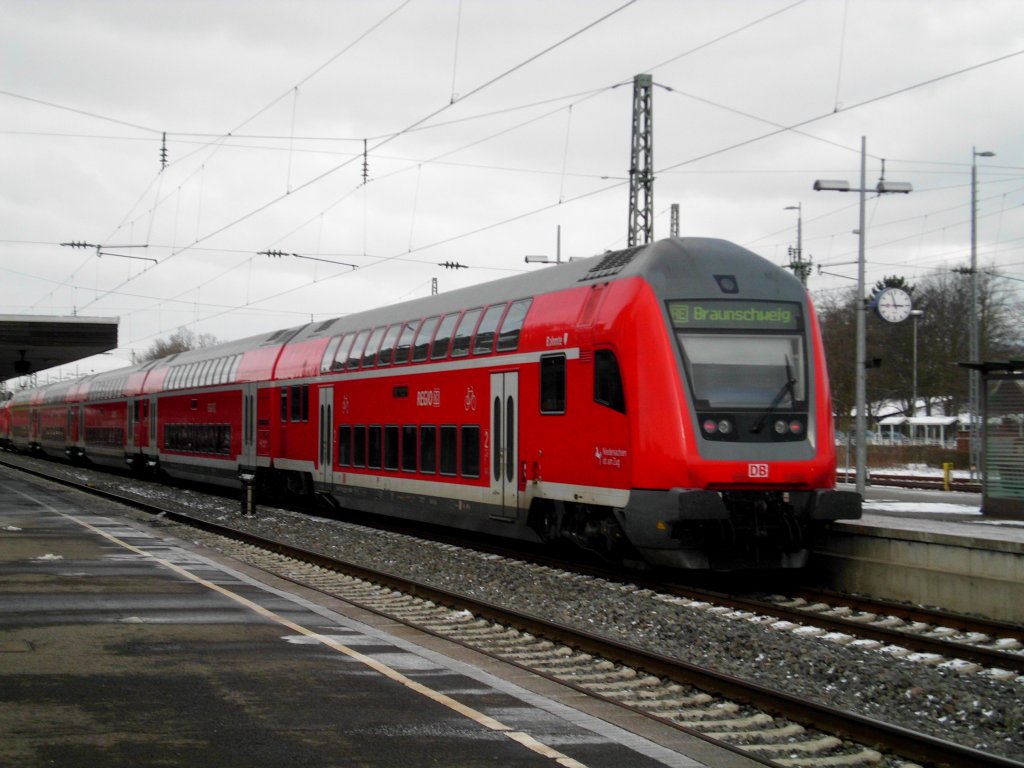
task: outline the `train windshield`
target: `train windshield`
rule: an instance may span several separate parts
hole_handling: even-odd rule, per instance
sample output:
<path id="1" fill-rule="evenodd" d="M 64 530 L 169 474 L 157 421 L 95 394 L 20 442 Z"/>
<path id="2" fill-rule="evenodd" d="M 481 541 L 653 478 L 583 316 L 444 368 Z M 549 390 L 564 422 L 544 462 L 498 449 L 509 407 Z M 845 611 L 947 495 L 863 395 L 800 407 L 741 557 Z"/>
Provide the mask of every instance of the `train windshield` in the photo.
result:
<path id="1" fill-rule="evenodd" d="M 678 333 L 683 350 L 687 376 L 698 408 L 703 410 L 760 409 L 795 409 L 806 400 L 806 369 L 803 352 L 803 339 L 797 335 L 698 334 Z"/>

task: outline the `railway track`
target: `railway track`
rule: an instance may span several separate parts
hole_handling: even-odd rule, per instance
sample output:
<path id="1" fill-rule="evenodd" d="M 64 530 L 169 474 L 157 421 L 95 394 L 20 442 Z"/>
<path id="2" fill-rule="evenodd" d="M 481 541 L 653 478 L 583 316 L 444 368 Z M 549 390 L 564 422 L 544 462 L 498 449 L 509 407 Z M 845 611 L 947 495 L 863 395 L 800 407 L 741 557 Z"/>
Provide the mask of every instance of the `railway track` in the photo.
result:
<path id="1" fill-rule="evenodd" d="M 867 481 L 872 485 L 923 490 L 945 490 L 974 493 L 981 493 L 982 489 L 980 482 L 955 478 L 951 479 L 948 490 L 945 486 L 945 480 L 941 477 L 913 476 L 894 472 L 878 471 L 871 470 Z M 837 482 L 851 484 L 855 483 L 855 476 L 853 472 L 847 471 L 837 471 Z"/>
<path id="2" fill-rule="evenodd" d="M 1020 763 L 833 708 L 709 669 L 462 595 L 263 538 L 230 526 L 205 520 L 138 499 L 92 488 L 86 490 L 204 532 L 205 543 L 264 570 L 499 658 L 588 693 L 615 702 L 749 756 L 764 765 L 905 765 L 895 755 L 922 763 L 940 765 L 1021 767 Z M 631 584 L 619 584 L 624 597 L 638 588 Z M 50 477 L 73 486 L 80 484 Z"/>
<path id="3" fill-rule="evenodd" d="M 666 585 L 664 589 L 682 598 L 710 602 L 736 610 L 741 617 L 756 621 L 765 616 L 800 627 L 812 627 L 831 634 L 835 642 L 869 641 L 890 646 L 890 652 L 899 655 L 918 654 L 915 660 L 930 664 L 948 664 L 961 674 L 985 670 L 997 678 L 1008 679 L 1024 675 L 1024 627 L 1012 624 L 864 597 L 857 597 L 808 588 L 790 591 L 786 595 L 747 596 L 726 594 L 679 585 Z"/>

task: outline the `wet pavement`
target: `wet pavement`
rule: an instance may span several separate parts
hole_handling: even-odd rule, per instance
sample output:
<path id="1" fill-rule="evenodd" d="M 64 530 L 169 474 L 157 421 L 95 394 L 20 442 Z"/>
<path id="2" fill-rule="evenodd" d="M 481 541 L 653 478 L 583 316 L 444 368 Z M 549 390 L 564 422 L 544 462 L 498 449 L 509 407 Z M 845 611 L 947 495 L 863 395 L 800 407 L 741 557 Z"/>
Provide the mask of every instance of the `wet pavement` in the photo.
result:
<path id="1" fill-rule="evenodd" d="M 686 734 L 614 708 L 523 672 L 193 547 L 102 502 L 0 469 L 0 765 L 19 766 L 402 766 L 719 766 L 747 766 L 750 760 L 718 750 Z"/>

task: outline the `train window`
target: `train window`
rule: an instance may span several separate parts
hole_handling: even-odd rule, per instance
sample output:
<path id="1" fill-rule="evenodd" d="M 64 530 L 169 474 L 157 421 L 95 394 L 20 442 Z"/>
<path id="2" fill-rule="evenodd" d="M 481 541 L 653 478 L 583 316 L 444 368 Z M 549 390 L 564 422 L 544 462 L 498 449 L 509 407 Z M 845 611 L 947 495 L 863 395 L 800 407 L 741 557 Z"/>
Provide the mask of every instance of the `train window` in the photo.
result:
<path id="1" fill-rule="evenodd" d="M 395 348 L 393 362 L 395 365 L 407 363 L 410 358 L 411 349 L 416 330 L 419 325 L 420 321 L 419 320 L 406 323 L 402 331 Z"/>
<path id="2" fill-rule="evenodd" d="M 391 365 L 395 344 L 402 328 L 402 324 L 396 324 L 389 327 L 382 342 L 376 361 L 378 366 L 384 366 Z"/>
<path id="3" fill-rule="evenodd" d="M 564 354 L 541 356 L 540 386 L 540 409 L 542 414 L 564 414 L 566 409 L 566 358 Z"/>
<path id="4" fill-rule="evenodd" d="M 533 299 L 523 299 L 512 303 L 502 322 L 499 333 L 497 348 L 499 352 L 512 351 L 517 350 L 521 329 L 530 306 Z"/>
<path id="5" fill-rule="evenodd" d="M 415 472 L 417 467 L 416 457 L 417 455 L 417 429 L 415 425 L 404 425 L 402 428 L 401 443 L 401 469 L 406 472 Z"/>
<path id="6" fill-rule="evenodd" d="M 437 468 L 437 448 L 436 444 L 437 436 L 437 428 L 434 426 L 421 426 L 419 430 L 419 444 L 420 472 L 430 474 L 436 473 Z"/>
<path id="7" fill-rule="evenodd" d="M 371 334 L 370 339 L 367 343 L 367 347 L 362 354 L 362 368 L 373 368 L 377 358 L 377 350 L 381 344 L 381 340 L 384 336 L 385 327 L 381 326 L 380 328 L 375 328 L 373 334 Z"/>
<path id="8" fill-rule="evenodd" d="M 412 360 L 416 362 L 422 361 L 427 359 L 431 339 L 436 328 L 440 318 L 436 316 L 425 320 L 421 326 L 415 338 Z"/>
<path id="9" fill-rule="evenodd" d="M 468 425 L 461 428 L 461 457 L 460 472 L 463 477 L 480 477 L 480 427 L 476 425 Z"/>
<path id="10" fill-rule="evenodd" d="M 442 359 L 448 356 L 452 333 L 459 316 L 460 312 L 454 312 L 445 315 L 438 329 L 431 346 L 431 359 Z"/>
<path id="11" fill-rule="evenodd" d="M 289 410 L 288 407 L 288 391 L 287 387 L 281 387 L 280 410 L 280 419 L 282 423 L 287 422 Z"/>
<path id="12" fill-rule="evenodd" d="M 799 335 L 707 334 L 678 333 L 683 348 L 686 371 L 694 397 L 702 409 L 754 408 L 767 410 L 795 408 L 806 399 L 806 373 L 803 358 L 803 340 Z"/>
<path id="13" fill-rule="evenodd" d="M 610 349 L 599 349 L 594 352 L 594 401 L 600 404 L 622 413 L 626 413 L 626 407 L 620 371 L 616 356 Z"/>
<path id="14" fill-rule="evenodd" d="M 398 425 L 389 425 L 384 427 L 384 468 L 388 470 L 398 470 L 399 466 L 400 441 L 400 431 Z"/>
<path id="15" fill-rule="evenodd" d="M 355 426 L 353 429 L 352 454 L 352 467 L 366 467 L 366 426 Z"/>
<path id="16" fill-rule="evenodd" d="M 213 372 L 213 384 L 219 384 L 223 383 L 223 375 L 226 359 L 222 357 L 217 359 L 215 362 Z"/>
<path id="17" fill-rule="evenodd" d="M 367 459 L 367 467 L 374 469 L 381 469 L 382 441 L 382 428 L 379 426 L 370 426 L 367 431 L 368 440 Z"/>
<path id="18" fill-rule="evenodd" d="M 468 355 L 470 350 L 471 338 L 483 309 L 478 308 L 465 312 L 457 327 L 452 342 L 451 357 L 460 357 Z"/>
<path id="19" fill-rule="evenodd" d="M 473 355 L 487 354 L 493 352 L 495 344 L 495 334 L 500 320 L 506 308 L 506 304 L 496 304 L 487 308 L 477 330 L 473 345 Z"/>
<path id="20" fill-rule="evenodd" d="M 322 374 L 330 371 L 333 364 L 338 347 L 342 340 L 343 336 L 334 336 L 329 342 L 322 357 L 320 369 Z"/>
<path id="21" fill-rule="evenodd" d="M 229 380 L 232 381 L 237 381 L 239 369 L 242 361 L 242 355 L 240 354 L 234 357 L 232 362 L 232 366 L 230 371 Z"/>
<path id="22" fill-rule="evenodd" d="M 289 387 L 290 407 L 290 421 L 295 422 L 299 422 L 302 420 L 301 385 L 293 385 Z"/>
<path id="23" fill-rule="evenodd" d="M 207 386 L 212 383 L 212 372 L 214 363 L 213 359 L 203 362 L 201 376 L 201 385 Z"/>
<path id="24" fill-rule="evenodd" d="M 366 368 L 371 367 L 375 364 L 378 348 L 380 347 L 382 338 L 385 332 L 386 328 L 382 326 L 374 329 L 368 341 L 361 360 L 361 367 Z"/>
<path id="25" fill-rule="evenodd" d="M 337 460 L 339 466 L 351 466 L 352 462 L 352 427 L 349 425 L 343 425 L 338 427 L 338 437 Z"/>
<path id="26" fill-rule="evenodd" d="M 450 425 L 444 425 L 440 427 L 440 474 L 444 475 L 453 476 L 457 474 L 458 462 L 458 430 L 456 426 Z"/>
<path id="27" fill-rule="evenodd" d="M 347 370 L 351 370 L 359 367 L 362 357 L 362 352 L 371 333 L 369 329 L 358 332 L 351 349 L 348 354 L 346 365 Z"/>
<path id="28" fill-rule="evenodd" d="M 347 334 L 342 339 L 339 345 L 330 369 L 333 372 L 344 370 L 348 358 L 349 352 L 353 344 L 355 338 L 355 334 Z"/>

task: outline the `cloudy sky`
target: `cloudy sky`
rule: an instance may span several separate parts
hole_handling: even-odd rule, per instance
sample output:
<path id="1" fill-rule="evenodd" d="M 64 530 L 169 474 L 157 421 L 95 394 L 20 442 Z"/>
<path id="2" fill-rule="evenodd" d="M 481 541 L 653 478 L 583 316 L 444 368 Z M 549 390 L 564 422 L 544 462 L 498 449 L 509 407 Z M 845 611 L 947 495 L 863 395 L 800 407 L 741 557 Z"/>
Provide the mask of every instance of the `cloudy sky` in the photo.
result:
<path id="1" fill-rule="evenodd" d="M 441 291 L 542 267 L 524 264 L 525 254 L 554 254 L 559 226 L 563 258 L 591 255 L 626 245 L 633 76 L 654 76 L 655 237 L 668 236 L 670 205 L 680 205 L 681 234 L 727 238 L 781 264 L 796 241 L 797 205 L 802 206 L 804 252 L 817 266 L 808 286 L 819 297 L 854 285 L 858 196 L 811 190 L 815 178 L 859 180 L 860 139 L 867 136 L 867 185 L 873 188 L 885 166 L 886 179 L 913 183 L 914 193 L 867 200 L 867 280 L 898 274 L 912 281 L 969 263 L 971 148 L 997 154 L 978 158 L 978 253 L 981 266 L 999 268 L 1010 285 L 1024 287 L 1024 3 L 1016 0 L 341 0 L 323 1 L 0 0 L 0 314 L 120 316 L 120 349 L 82 369 L 114 368 L 182 326 L 226 340 L 427 295 L 435 278 Z M 442 262 L 460 262 L 467 270 L 445 270 Z"/>

